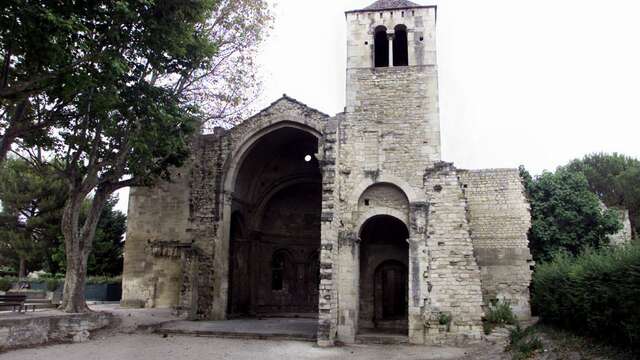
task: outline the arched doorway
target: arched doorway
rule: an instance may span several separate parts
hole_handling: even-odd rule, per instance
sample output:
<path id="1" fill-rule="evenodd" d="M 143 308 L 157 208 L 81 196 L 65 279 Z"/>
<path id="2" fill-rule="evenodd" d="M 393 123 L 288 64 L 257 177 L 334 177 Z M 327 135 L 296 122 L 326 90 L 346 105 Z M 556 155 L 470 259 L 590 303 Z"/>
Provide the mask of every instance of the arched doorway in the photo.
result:
<path id="1" fill-rule="evenodd" d="M 392 216 L 386 215 L 380 215 L 369 218 L 363 225 L 360 234 L 360 296 L 359 333 L 374 332 L 384 332 L 404 334 L 408 334 L 408 273 L 407 269 L 409 251 L 407 241 L 409 237 L 408 230 L 404 222 Z"/>
<path id="2" fill-rule="evenodd" d="M 238 172 L 235 180 L 231 206 L 233 213 L 242 219 L 242 237 L 238 237 L 238 231 L 232 216 L 229 237 L 229 279 L 228 316 L 317 316 L 318 291 L 310 292 L 310 287 L 317 286 L 319 267 L 317 256 L 320 246 L 320 223 L 322 195 L 321 175 L 318 162 L 315 156 L 318 150 L 318 140 L 315 135 L 295 127 L 282 127 L 268 133 L 256 141 L 238 166 Z"/>

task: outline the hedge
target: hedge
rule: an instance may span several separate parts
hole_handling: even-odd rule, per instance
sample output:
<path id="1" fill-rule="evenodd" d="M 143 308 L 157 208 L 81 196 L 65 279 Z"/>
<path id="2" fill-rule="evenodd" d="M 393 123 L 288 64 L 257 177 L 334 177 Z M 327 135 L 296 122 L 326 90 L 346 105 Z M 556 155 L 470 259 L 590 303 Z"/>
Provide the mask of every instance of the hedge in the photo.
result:
<path id="1" fill-rule="evenodd" d="M 620 247 L 613 247 L 597 250 L 588 250 L 576 257 L 565 254 L 558 254 L 549 262 L 538 265 L 535 270 L 532 283 L 532 305 L 542 321 L 570 330 L 579 334 L 591 336 L 616 344 L 627 346 L 636 349 L 640 348 L 640 243 Z"/>
<path id="2" fill-rule="evenodd" d="M 45 288 L 49 291 L 54 291 L 55 289 L 64 285 L 64 275 L 58 275 L 54 276 L 48 275 L 50 276 L 43 276 L 37 279 L 23 279 L 30 284 L 39 283 L 45 284 Z M 91 276 L 87 278 L 86 283 L 87 285 L 96 284 L 121 284 L 121 277 Z M 5 287 L 10 288 L 13 285 L 20 281 L 17 277 L 0 277 L 0 291 L 7 291 L 2 289 Z"/>

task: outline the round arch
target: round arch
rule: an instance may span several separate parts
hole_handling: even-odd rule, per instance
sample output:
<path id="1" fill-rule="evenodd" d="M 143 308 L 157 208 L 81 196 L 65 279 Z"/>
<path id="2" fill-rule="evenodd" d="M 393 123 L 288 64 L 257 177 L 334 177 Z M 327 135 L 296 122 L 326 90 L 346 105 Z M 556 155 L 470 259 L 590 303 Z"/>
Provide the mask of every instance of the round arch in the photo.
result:
<path id="1" fill-rule="evenodd" d="M 407 229 L 409 233 L 408 214 L 405 214 L 398 210 L 391 208 L 382 207 L 378 207 L 369 210 L 360 216 L 357 223 L 356 228 L 356 232 L 360 238 L 362 230 L 367 222 L 375 218 L 383 216 L 388 216 L 394 218 L 399 221 L 403 223 Z"/>
<path id="2" fill-rule="evenodd" d="M 374 180 L 370 178 L 363 179 L 355 188 L 348 200 L 350 205 L 357 205 L 360 198 L 367 189 L 373 185 L 380 184 L 390 184 L 400 189 L 408 199 L 409 203 L 417 202 L 423 200 L 424 196 L 420 196 L 418 191 L 406 181 L 396 176 L 389 174 L 381 175 Z"/>
<path id="3" fill-rule="evenodd" d="M 319 141 L 322 137 L 321 129 L 314 127 L 307 123 L 287 120 L 275 123 L 269 123 L 262 126 L 257 129 L 243 139 L 240 146 L 233 150 L 231 155 L 225 163 L 223 173 L 224 173 L 223 188 L 224 193 L 230 194 L 234 192 L 237 175 L 244 160 L 258 141 L 265 136 L 275 131 L 285 128 L 291 128 L 300 130 L 315 136 Z"/>

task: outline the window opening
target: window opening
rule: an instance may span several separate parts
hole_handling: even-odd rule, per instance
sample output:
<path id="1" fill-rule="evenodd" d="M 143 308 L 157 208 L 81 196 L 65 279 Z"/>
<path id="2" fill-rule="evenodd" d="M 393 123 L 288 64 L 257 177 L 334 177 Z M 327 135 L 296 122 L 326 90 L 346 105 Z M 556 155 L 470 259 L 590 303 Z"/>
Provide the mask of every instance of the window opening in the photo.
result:
<path id="1" fill-rule="evenodd" d="M 375 67 L 389 67 L 389 42 L 387 34 L 387 30 L 384 26 L 380 26 L 376 28 L 374 39 L 374 47 Z"/>
<path id="2" fill-rule="evenodd" d="M 406 26 L 402 25 L 397 25 L 395 28 L 395 33 L 393 43 L 393 66 L 408 66 L 408 41 L 407 30 Z"/>

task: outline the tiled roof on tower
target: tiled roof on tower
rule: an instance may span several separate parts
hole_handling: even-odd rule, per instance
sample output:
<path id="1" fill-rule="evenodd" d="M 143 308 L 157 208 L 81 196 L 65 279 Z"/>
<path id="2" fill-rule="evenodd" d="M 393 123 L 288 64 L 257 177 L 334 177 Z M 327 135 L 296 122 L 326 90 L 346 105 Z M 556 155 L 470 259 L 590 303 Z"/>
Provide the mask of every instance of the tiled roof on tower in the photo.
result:
<path id="1" fill-rule="evenodd" d="M 374 11 L 381 10 L 402 9 L 406 8 L 419 7 L 422 6 L 407 0 L 379 0 L 362 10 Z"/>

